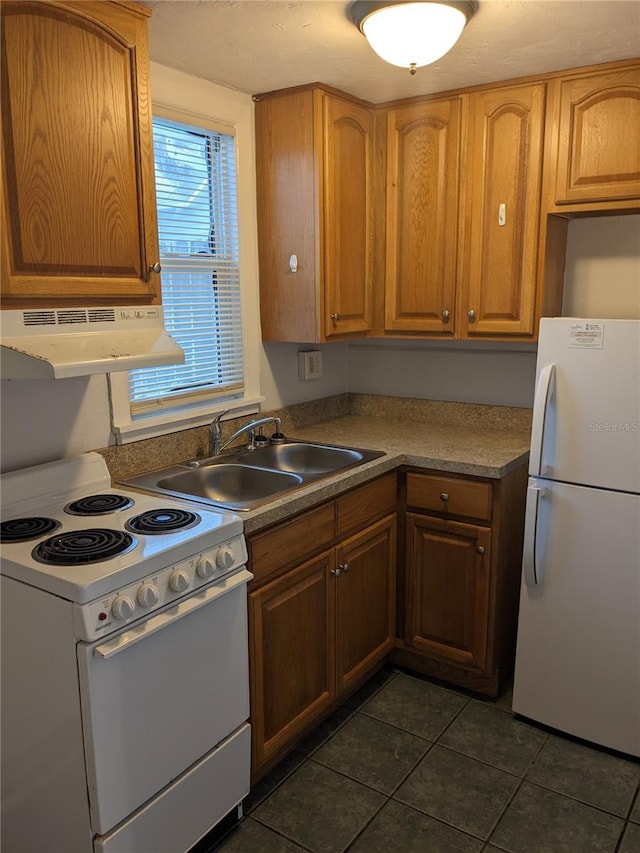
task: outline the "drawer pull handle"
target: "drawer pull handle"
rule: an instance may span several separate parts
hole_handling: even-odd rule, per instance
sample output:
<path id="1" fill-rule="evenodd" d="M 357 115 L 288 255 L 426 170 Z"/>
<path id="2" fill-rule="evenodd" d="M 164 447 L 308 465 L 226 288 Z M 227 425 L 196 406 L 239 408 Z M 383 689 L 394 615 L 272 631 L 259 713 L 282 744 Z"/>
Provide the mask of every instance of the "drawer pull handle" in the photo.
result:
<path id="1" fill-rule="evenodd" d="M 485 553 L 485 548 L 482 546 L 478 546 L 476 549 L 476 553 L 479 555 L 484 555 Z"/>
<path id="2" fill-rule="evenodd" d="M 350 569 L 348 562 L 340 565 L 340 569 L 345 573 L 348 573 Z"/>
<path id="3" fill-rule="evenodd" d="M 449 499 L 449 494 L 444 492 L 440 494 L 440 498 L 443 502 L 447 502 Z"/>
<path id="4" fill-rule="evenodd" d="M 340 576 L 342 572 L 342 567 L 337 567 L 339 568 L 333 569 L 331 570 L 331 574 L 336 577 Z"/>
<path id="5" fill-rule="evenodd" d="M 161 264 L 158 262 L 153 263 L 155 264 L 150 265 L 149 270 L 151 272 L 156 274 L 161 272 Z"/>
<path id="6" fill-rule="evenodd" d="M 340 314 L 338 313 L 332 313 L 330 316 L 333 322 L 336 323 L 337 323 L 340 318 Z"/>
<path id="7" fill-rule="evenodd" d="M 476 318 L 475 311 L 476 310 L 470 309 L 467 311 L 467 315 L 469 322 L 475 322 Z"/>
<path id="8" fill-rule="evenodd" d="M 447 323 L 450 317 L 450 313 L 448 309 L 444 309 L 441 313 L 441 317 L 443 322 Z"/>

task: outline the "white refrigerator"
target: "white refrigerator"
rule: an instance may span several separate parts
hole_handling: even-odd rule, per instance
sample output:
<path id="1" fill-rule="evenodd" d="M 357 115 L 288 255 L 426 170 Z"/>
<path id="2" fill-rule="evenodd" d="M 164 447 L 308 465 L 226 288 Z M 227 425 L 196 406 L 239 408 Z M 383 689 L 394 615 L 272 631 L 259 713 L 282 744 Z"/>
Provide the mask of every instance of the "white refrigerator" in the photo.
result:
<path id="1" fill-rule="evenodd" d="M 537 364 L 514 687 L 513 708 L 517 713 L 561 731 L 634 756 L 640 756 L 640 320 L 597 320 L 550 318 L 541 320 Z"/>

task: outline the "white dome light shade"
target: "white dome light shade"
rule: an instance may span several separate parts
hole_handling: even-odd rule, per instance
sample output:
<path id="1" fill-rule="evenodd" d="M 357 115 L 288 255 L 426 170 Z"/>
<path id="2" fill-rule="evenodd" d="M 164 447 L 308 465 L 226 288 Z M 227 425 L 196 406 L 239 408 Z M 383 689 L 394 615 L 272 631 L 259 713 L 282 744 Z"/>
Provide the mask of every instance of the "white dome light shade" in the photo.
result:
<path id="1" fill-rule="evenodd" d="M 408 3 L 372 4 L 373 10 L 362 17 L 358 24 L 374 51 L 388 63 L 413 70 L 434 62 L 448 52 L 457 41 L 473 11 L 475 4 L 426 2 L 406 2 Z M 362 8 L 366 4 L 354 4 Z"/>

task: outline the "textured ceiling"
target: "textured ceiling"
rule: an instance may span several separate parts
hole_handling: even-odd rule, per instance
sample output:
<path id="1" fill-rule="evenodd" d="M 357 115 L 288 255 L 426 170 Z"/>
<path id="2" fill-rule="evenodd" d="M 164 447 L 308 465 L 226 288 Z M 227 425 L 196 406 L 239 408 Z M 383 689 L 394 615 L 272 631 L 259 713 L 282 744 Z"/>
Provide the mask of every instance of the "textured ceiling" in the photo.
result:
<path id="1" fill-rule="evenodd" d="M 480 0 L 479 9 L 450 53 L 432 65 L 419 69 L 414 76 L 379 59 L 347 16 L 348 3 L 323 0 L 152 0 L 143 4 L 154 10 L 149 24 L 151 58 L 159 63 L 252 94 L 313 82 L 323 82 L 374 103 L 584 65 L 640 56 L 640 0 Z"/>

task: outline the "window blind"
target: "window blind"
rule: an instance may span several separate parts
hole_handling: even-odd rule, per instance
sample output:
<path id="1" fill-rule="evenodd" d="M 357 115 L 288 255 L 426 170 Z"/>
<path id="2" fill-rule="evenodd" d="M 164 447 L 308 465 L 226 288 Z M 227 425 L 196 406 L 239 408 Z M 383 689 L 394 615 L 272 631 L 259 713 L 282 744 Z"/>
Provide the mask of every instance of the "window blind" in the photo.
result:
<path id="1" fill-rule="evenodd" d="M 129 383 L 132 417 L 159 411 L 194 405 L 215 397 L 234 397 L 243 394 L 244 378 L 240 293 L 235 140 L 231 134 L 199 128 L 155 116 L 153 120 L 154 149 L 163 306 L 166 327 L 185 352 L 185 364 L 136 370 L 129 373 Z"/>

